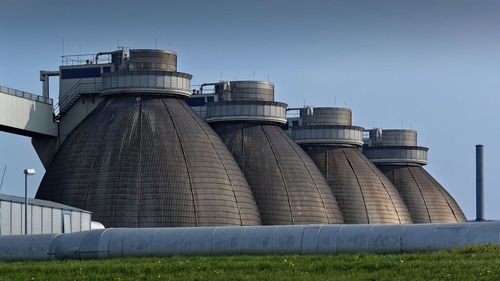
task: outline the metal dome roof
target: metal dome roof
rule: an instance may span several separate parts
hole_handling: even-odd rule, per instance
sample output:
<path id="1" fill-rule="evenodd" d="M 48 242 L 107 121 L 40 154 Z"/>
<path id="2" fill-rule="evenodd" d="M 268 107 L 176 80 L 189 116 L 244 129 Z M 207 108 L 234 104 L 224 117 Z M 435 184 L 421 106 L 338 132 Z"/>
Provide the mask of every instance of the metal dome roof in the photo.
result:
<path id="1" fill-rule="evenodd" d="M 422 166 L 379 165 L 379 169 L 394 183 L 406 204 L 410 212 L 415 223 L 435 223 L 458 222 L 466 222 L 466 217 L 454 199 Z"/>
<path id="2" fill-rule="evenodd" d="M 332 223 L 343 223 L 343 219 L 337 203 L 329 187 L 321 173 L 305 152 L 278 126 L 273 124 L 257 122 L 219 122 L 212 125 L 232 153 L 242 169 L 251 187 L 261 215 L 262 223 L 266 225 Z"/>
<path id="3" fill-rule="evenodd" d="M 303 125 L 291 127 L 293 139 L 299 143 L 322 172 L 330 186 L 340 207 L 346 223 L 367 223 L 371 224 L 384 223 L 412 223 L 411 217 L 402 199 L 393 185 L 361 152 L 357 147 L 362 145 L 362 133 L 363 129 L 352 125 L 351 109 L 333 107 L 329 108 L 323 107 L 307 111 L 301 111 L 307 115 L 301 116 Z"/>
<path id="4" fill-rule="evenodd" d="M 286 120 L 286 104 L 274 101 L 274 83 L 259 81 L 231 81 L 226 83 L 229 87 L 217 87 L 216 91 L 219 97 L 228 99 L 207 104 L 207 120 L 222 139 L 231 152 L 243 171 L 251 188 L 260 212 L 263 224 L 275 225 L 330 223 L 343 223 L 343 219 L 337 203 L 328 185 L 318 169 L 307 155 L 280 127 Z"/>
<path id="5" fill-rule="evenodd" d="M 67 138 L 53 160 L 42 181 L 36 197 L 59 202 L 92 211 L 94 219 L 109 227 L 209 226 L 226 225 L 257 225 L 261 222 L 255 201 L 243 174 L 232 156 L 215 132 L 180 99 L 160 96 L 136 96 L 129 94 L 125 96 L 110 96 L 95 109 Z"/>
<path id="6" fill-rule="evenodd" d="M 399 224 L 412 223 L 410 214 L 402 199 L 393 185 L 361 152 L 358 148 L 354 147 L 330 145 L 320 145 L 312 144 L 302 146 L 316 164 L 326 178 L 338 202 L 346 223 L 367 223 L 371 224 L 386 223 L 394 223 Z"/>
<path id="7" fill-rule="evenodd" d="M 413 130 L 382 130 L 382 133 L 372 133 L 372 138 L 367 140 L 367 144 L 364 147 L 364 153 L 389 179 L 395 186 L 406 204 L 415 223 L 433 223 L 456 222 L 466 222 L 466 217 L 454 199 L 422 166 L 427 164 L 427 152 L 428 148 L 417 146 L 417 132 Z"/>

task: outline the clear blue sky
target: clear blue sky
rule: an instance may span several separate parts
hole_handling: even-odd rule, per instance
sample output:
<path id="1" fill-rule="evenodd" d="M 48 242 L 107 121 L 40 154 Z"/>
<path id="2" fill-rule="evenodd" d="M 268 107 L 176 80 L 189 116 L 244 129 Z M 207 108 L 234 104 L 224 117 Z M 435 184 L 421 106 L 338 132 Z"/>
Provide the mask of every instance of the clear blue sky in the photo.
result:
<path id="1" fill-rule="evenodd" d="M 92 53 L 116 49 L 118 44 L 134 48 L 156 48 L 170 49 L 179 53 L 179 70 L 193 74 L 193 84 L 224 79 L 254 79 L 267 80 L 268 75 L 276 87 L 276 100 L 286 102 L 291 106 L 335 106 L 347 106 L 353 109 L 353 124 L 366 127 L 411 128 L 418 130 L 420 145 L 430 146 L 428 171 L 455 197 L 469 219 L 475 217 L 475 143 L 485 144 L 486 218 L 500 219 L 500 167 L 496 159 L 500 159 L 500 100 L 500 1 L 429 0 L 411 1 L 277 1 L 108 1 L 0 0 L 0 85 L 40 94 L 39 69 L 56 70 L 60 62 L 64 37 L 64 54 Z M 23 195 L 23 168 L 34 167 L 38 172 L 37 176 L 30 178 L 30 194 L 34 195 L 44 171 L 28 138 L 0 132 L 0 177 L 4 166 L 8 166 L 2 193 Z M 51 96 L 57 100 L 57 80 L 52 80 Z"/>

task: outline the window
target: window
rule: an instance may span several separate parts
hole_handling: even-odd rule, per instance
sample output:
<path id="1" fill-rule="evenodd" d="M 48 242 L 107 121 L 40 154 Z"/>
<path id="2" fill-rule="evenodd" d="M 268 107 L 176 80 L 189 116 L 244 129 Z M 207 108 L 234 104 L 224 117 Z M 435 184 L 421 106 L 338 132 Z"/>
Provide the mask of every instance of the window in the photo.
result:
<path id="1" fill-rule="evenodd" d="M 61 79 L 85 78 L 100 77 L 101 75 L 101 71 L 100 67 L 94 67 L 90 68 L 86 67 L 84 68 L 77 68 L 61 69 Z"/>

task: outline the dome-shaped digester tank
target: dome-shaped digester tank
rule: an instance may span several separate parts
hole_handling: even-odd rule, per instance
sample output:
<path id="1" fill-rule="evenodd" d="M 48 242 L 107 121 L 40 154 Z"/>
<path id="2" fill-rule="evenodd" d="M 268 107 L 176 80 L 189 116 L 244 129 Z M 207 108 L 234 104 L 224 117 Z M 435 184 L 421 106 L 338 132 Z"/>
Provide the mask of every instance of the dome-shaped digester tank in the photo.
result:
<path id="1" fill-rule="evenodd" d="M 388 177 L 398 190 L 406 204 L 410 212 L 415 223 L 431 223 L 462 222 L 466 221 L 464 214 L 454 199 L 422 166 L 427 164 L 427 154 L 428 148 L 417 146 L 417 132 L 413 130 L 383 130 L 381 134 L 377 129 L 369 130 L 370 136 L 364 147 L 364 154 Z"/>
<path id="2" fill-rule="evenodd" d="M 92 211 L 94 220 L 100 221 L 107 227 L 153 227 L 184 226 L 261 225 L 257 207 L 246 179 L 231 154 L 214 131 L 190 109 L 182 98 L 189 95 L 191 74 L 176 72 L 175 53 L 155 50 L 131 50 L 129 59 L 116 67 L 117 71 L 104 74 L 102 94 L 107 98 L 73 130 L 57 153 L 42 181 L 36 197 L 50 200 Z"/>
<path id="3" fill-rule="evenodd" d="M 219 135 L 232 153 L 245 175 L 252 190 L 261 215 L 262 223 L 266 225 L 310 224 L 321 223 L 342 223 L 343 219 L 335 199 L 328 185 L 318 169 L 304 151 L 281 129 L 280 125 L 286 123 L 286 104 L 274 101 L 274 85 L 268 82 L 252 81 L 233 81 L 223 86 L 216 86 L 218 101 L 207 105 L 207 120 Z"/>
<path id="4" fill-rule="evenodd" d="M 300 125 L 291 127 L 292 137 L 307 153 L 313 160 L 326 178 L 336 198 L 344 217 L 345 222 L 353 224 L 403 223 L 412 223 L 410 215 L 402 199 L 393 185 L 362 153 L 359 148 L 363 143 L 362 138 L 363 128 L 351 125 L 351 110 L 346 108 L 324 108 L 320 107 L 312 110 L 301 110 L 302 114 L 307 114 L 307 116 L 300 116 Z"/>

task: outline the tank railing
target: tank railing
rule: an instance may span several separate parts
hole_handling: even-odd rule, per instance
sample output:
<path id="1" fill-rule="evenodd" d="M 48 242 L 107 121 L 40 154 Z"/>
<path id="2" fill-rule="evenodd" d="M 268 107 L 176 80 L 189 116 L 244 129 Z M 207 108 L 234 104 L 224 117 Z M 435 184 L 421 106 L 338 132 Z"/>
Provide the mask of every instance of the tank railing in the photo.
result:
<path id="1" fill-rule="evenodd" d="M 215 86 L 225 84 L 223 83 L 227 83 L 227 82 L 222 80 L 222 81 L 210 83 L 205 83 L 201 84 L 199 90 L 199 94 L 204 94 L 203 89 L 205 88 L 203 87 L 209 86 L 213 86 L 213 93 L 215 93 Z"/>
<path id="2" fill-rule="evenodd" d="M 208 94 L 208 95 L 217 93 L 216 92 L 215 89 L 215 84 L 219 84 L 217 83 L 210 83 L 206 84 L 192 85 L 190 87 L 192 95 L 203 95 Z M 214 86 L 212 87 L 206 88 L 205 87 L 208 86 Z"/>
<path id="3" fill-rule="evenodd" d="M 92 82 L 83 82 L 80 80 L 76 83 L 68 90 L 66 95 L 61 99 L 59 101 L 54 107 L 53 111 L 56 115 L 60 113 L 61 105 L 64 105 L 64 109 L 75 99 L 76 99 L 81 95 L 79 94 L 92 93 L 96 93 L 100 91 L 100 89 L 95 85 L 98 83 Z"/>
<path id="4" fill-rule="evenodd" d="M 50 98 L 26 92 L 2 86 L 0 86 L 0 92 L 6 94 L 23 98 L 51 105 L 53 104 L 53 100 Z"/>
<path id="5" fill-rule="evenodd" d="M 95 55 L 95 59 L 94 59 L 96 64 L 100 63 L 99 62 L 99 57 L 104 56 L 108 59 L 107 63 L 111 62 L 112 54 L 116 52 L 117 51 L 111 51 L 109 52 L 100 52 L 96 54 Z M 126 55 L 125 50 L 122 50 L 122 59 L 125 59 L 126 57 Z"/>
<path id="6" fill-rule="evenodd" d="M 57 116 L 60 113 L 61 105 L 64 105 L 65 108 L 66 106 L 65 102 L 72 100 L 73 98 L 74 97 L 79 94 L 80 90 L 81 83 L 79 80 L 78 82 L 74 84 L 63 98 L 59 100 L 55 107 L 54 108 L 54 112 Z M 69 102 L 67 103 L 68 105 L 69 103 Z"/>
<path id="7" fill-rule="evenodd" d="M 299 118 L 300 116 L 300 109 L 298 108 L 288 108 L 286 111 L 286 118 Z"/>
<path id="8" fill-rule="evenodd" d="M 62 61 L 61 65 L 64 66 L 82 65 L 91 64 L 98 64 L 111 63 L 111 54 L 103 54 L 99 56 L 97 60 L 96 59 L 96 54 L 81 54 L 77 55 L 68 55 L 62 56 Z"/>

